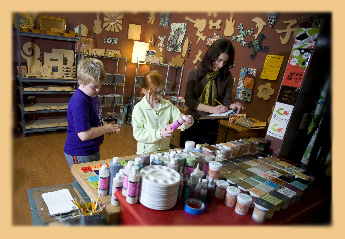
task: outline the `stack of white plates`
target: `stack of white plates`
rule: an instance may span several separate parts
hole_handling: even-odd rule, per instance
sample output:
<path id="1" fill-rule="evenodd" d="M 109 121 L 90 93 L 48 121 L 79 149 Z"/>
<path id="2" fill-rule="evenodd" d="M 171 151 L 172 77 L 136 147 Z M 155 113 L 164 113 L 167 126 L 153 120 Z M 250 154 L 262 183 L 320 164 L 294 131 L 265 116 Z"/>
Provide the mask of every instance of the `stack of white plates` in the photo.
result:
<path id="1" fill-rule="evenodd" d="M 142 179 L 141 188 L 140 199 L 140 203 L 149 208 L 156 210 L 166 210 L 170 209 L 176 205 L 177 199 L 180 180 L 180 175 L 174 170 L 165 166 L 157 165 L 153 165 L 145 167 L 140 171 Z"/>

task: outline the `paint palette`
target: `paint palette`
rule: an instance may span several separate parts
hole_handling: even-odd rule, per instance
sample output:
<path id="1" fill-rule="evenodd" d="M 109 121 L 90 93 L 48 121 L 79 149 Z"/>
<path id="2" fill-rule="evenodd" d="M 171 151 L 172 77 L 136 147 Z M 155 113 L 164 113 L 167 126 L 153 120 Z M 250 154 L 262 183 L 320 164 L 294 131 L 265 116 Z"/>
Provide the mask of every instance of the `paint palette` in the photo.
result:
<path id="1" fill-rule="evenodd" d="M 147 207 L 151 209 L 158 210 L 166 210 L 170 209 L 176 205 L 179 186 L 180 180 L 180 175 L 176 171 L 165 166 L 157 165 L 152 165 L 144 168 L 140 171 L 142 178 L 141 190 L 140 199 L 140 203 Z"/>

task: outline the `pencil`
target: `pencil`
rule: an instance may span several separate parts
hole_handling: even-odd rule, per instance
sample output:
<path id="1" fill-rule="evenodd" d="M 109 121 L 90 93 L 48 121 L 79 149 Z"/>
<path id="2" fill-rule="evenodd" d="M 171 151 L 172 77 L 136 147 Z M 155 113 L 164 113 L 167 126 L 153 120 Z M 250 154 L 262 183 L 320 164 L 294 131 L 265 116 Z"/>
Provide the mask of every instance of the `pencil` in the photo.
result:
<path id="1" fill-rule="evenodd" d="M 220 102 L 215 99 L 214 99 L 218 104 L 222 105 Z"/>

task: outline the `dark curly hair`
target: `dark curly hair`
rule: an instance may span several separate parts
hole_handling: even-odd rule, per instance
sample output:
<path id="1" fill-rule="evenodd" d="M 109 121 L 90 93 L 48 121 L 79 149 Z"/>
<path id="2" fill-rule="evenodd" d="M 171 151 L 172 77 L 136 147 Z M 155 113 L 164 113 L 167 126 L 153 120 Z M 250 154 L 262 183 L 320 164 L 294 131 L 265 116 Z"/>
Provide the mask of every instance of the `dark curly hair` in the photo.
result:
<path id="1" fill-rule="evenodd" d="M 226 53 L 229 57 L 229 58 L 225 65 L 219 70 L 221 77 L 221 78 L 225 79 L 226 78 L 232 73 L 228 70 L 234 66 L 235 56 L 235 50 L 233 45 L 230 40 L 223 38 L 219 39 L 212 44 L 206 52 L 203 57 L 198 71 L 198 77 L 199 79 L 203 78 L 206 74 L 212 72 L 213 70 L 215 60 L 221 55 L 219 54 Z"/>

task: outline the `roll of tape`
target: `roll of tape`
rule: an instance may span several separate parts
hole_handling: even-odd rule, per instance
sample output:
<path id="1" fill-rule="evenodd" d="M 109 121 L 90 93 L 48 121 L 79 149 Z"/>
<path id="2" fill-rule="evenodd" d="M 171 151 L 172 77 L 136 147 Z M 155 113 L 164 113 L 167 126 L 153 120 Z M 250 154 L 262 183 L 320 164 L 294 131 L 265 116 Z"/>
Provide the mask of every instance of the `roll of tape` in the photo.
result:
<path id="1" fill-rule="evenodd" d="M 184 210 L 189 213 L 195 215 L 200 215 L 204 213 L 205 209 L 205 205 L 201 200 L 192 198 L 190 198 L 185 201 L 185 205 Z M 190 204 L 194 204 L 199 206 L 200 208 L 198 209 L 191 207 Z"/>

